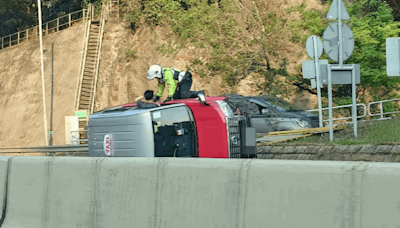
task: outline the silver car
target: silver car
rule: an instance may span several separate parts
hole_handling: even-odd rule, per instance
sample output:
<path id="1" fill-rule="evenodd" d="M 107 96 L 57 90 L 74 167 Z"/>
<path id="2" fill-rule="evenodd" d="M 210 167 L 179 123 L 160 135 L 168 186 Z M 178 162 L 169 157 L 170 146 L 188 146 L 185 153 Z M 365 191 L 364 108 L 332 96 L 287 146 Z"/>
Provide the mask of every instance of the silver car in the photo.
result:
<path id="1" fill-rule="evenodd" d="M 230 94 L 232 95 L 226 95 L 228 102 L 233 110 L 242 114 L 248 117 L 248 125 L 255 127 L 257 133 L 266 133 L 275 131 L 296 130 L 319 127 L 319 121 L 318 117 L 295 106 L 281 99 L 275 97 L 261 96 L 249 96 L 245 97 L 240 95 Z"/>

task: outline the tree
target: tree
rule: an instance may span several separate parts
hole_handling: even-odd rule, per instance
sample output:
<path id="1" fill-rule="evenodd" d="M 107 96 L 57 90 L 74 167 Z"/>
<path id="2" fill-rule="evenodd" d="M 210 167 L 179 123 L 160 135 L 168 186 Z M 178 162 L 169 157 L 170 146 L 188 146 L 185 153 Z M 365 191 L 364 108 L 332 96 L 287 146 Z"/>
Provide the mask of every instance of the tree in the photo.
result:
<path id="1" fill-rule="evenodd" d="M 386 93 L 392 89 L 400 82 L 399 77 L 388 77 L 386 74 L 386 55 L 385 57 L 386 47 L 385 45 L 387 37 L 397 37 L 400 31 L 399 29 L 400 23 L 393 20 L 392 10 L 385 2 L 376 0 L 356 0 L 354 3 L 348 6 L 348 11 L 351 16 L 350 25 L 354 34 L 355 44 L 354 52 L 350 58 L 346 63 L 356 63 L 360 64 L 361 70 L 361 85 L 365 88 L 375 88 L 384 87 L 383 93 Z"/>

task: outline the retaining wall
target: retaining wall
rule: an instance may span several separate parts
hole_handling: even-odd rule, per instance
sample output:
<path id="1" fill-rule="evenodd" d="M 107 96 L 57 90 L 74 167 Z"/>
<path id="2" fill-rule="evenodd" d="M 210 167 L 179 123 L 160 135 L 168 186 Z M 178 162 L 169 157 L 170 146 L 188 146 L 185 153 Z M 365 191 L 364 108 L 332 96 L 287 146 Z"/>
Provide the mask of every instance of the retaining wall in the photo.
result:
<path id="1" fill-rule="evenodd" d="M 276 159 L 299 160 L 325 160 L 348 161 L 361 161 L 384 162 L 400 162 L 400 144 L 386 145 L 334 145 L 330 146 L 326 145 L 312 145 L 280 144 L 265 146 L 257 146 L 258 154 L 258 158 L 267 159 Z"/>
<path id="2" fill-rule="evenodd" d="M 152 227 L 202 227 L 284 227 L 288 228 L 295 227 L 389 227 L 397 228 L 400 223 L 400 164 L 390 163 L 311 161 L 294 161 L 247 159 L 157 158 L 95 158 L 73 157 L 13 157 L 10 167 L 6 216 L 1 228 L 20 227 L 50 227 L 54 228 L 89 227 Z M 0 173 L 6 165 L 0 161 Z"/>

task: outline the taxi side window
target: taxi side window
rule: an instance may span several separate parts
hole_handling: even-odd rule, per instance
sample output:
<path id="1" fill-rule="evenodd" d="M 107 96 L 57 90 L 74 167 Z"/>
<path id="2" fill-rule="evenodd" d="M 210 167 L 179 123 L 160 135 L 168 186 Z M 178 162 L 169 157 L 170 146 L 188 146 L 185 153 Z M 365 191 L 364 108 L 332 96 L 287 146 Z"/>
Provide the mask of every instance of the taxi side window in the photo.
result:
<path id="1" fill-rule="evenodd" d="M 189 113 L 189 109 L 186 107 L 174 107 L 176 108 L 171 108 L 153 111 L 152 114 L 152 119 L 154 135 L 155 149 L 155 157 L 191 157 L 196 156 L 195 149 L 195 133 L 194 124 Z"/>

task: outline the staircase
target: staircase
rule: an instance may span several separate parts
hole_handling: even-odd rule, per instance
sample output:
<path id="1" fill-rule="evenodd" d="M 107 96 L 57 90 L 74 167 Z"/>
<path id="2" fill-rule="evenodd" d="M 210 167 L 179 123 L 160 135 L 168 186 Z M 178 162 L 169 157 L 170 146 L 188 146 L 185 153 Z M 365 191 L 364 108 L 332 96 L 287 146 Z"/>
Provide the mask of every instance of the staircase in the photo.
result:
<path id="1" fill-rule="evenodd" d="M 119 1 L 111 1 L 107 4 L 102 3 L 102 10 L 100 19 L 96 20 L 94 18 L 94 7 L 92 4 L 91 6 L 85 31 L 83 47 L 83 52 L 80 69 L 80 79 L 78 82 L 78 89 L 76 97 L 75 110 L 75 114 L 80 113 L 78 120 L 79 120 L 79 133 L 80 143 L 86 143 L 86 127 L 88 123 L 89 115 L 93 113 L 95 100 L 97 82 L 99 67 L 101 49 L 105 23 L 113 8 L 117 8 L 119 13 Z"/>
<path id="2" fill-rule="evenodd" d="M 86 50 L 81 78 L 81 85 L 79 89 L 78 100 L 76 110 L 86 110 L 88 114 L 93 113 L 94 101 L 94 96 L 95 88 L 97 81 L 98 66 L 100 50 L 100 39 L 102 36 L 101 32 L 102 29 L 99 21 L 89 21 L 90 25 Z"/>

